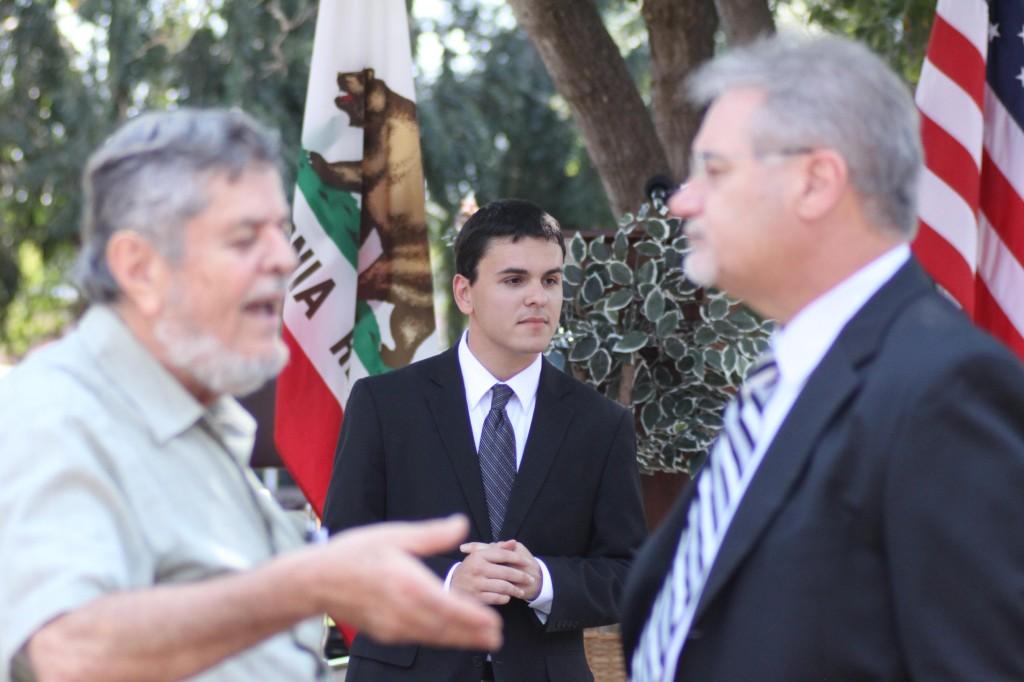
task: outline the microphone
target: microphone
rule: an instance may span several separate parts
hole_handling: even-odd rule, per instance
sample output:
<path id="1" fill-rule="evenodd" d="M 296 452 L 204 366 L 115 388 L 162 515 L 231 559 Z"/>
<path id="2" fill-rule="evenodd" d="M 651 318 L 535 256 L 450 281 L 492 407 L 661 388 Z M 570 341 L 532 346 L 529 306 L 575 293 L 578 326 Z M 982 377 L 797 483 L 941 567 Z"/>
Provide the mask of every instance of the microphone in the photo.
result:
<path id="1" fill-rule="evenodd" d="M 651 202 L 654 207 L 659 210 L 663 208 L 666 202 L 675 189 L 676 185 L 668 176 L 661 174 L 656 174 L 646 181 L 644 191 L 645 195 Z"/>

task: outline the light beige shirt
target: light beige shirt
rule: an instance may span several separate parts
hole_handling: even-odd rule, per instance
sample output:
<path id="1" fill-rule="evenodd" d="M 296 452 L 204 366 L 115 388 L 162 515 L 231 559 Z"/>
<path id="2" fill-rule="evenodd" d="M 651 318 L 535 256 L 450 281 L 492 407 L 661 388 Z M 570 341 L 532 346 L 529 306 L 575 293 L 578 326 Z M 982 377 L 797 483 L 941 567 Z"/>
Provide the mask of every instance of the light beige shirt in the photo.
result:
<path id="1" fill-rule="evenodd" d="M 232 399 L 224 397 L 205 409 L 135 338 L 110 308 L 94 305 L 74 332 L 29 357 L 0 381 L 0 682 L 11 679 L 13 657 L 36 630 L 53 618 L 105 594 L 169 583 L 186 583 L 254 567 L 273 555 L 301 544 L 299 533 L 247 467 L 256 428 L 253 419 Z M 316 678 L 321 626 L 314 618 L 224 662 L 194 679 L 204 680 L 308 680 Z"/>

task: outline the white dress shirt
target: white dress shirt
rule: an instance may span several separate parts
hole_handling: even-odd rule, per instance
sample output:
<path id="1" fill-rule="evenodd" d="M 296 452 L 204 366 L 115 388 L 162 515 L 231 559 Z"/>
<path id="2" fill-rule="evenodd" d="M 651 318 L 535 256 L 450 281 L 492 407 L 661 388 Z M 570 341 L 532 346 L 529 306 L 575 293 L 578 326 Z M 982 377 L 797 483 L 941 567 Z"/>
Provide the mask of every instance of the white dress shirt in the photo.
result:
<path id="1" fill-rule="evenodd" d="M 909 259 L 910 249 L 905 243 L 888 251 L 807 305 L 786 325 L 777 329 L 771 339 L 772 350 L 779 369 L 779 381 L 765 408 L 761 430 L 756 447 L 737 487 L 738 494 L 725 515 L 725 529 L 708 556 L 713 572 L 715 558 L 728 531 L 728 527 L 767 451 L 810 376 L 820 363 L 845 326 L 864 305 L 899 269 Z M 682 614 L 683 624 L 679 631 L 681 637 L 673 641 L 672 648 L 679 647 L 666 658 L 676 662 L 685 642 L 699 598 L 691 601 L 691 608 Z"/>
<path id="2" fill-rule="evenodd" d="M 506 405 L 505 410 L 513 430 L 515 438 L 516 468 L 520 467 L 536 404 L 536 396 L 543 359 L 539 353 L 534 362 L 517 374 L 503 382 L 494 377 L 479 361 L 468 348 L 468 332 L 463 334 L 459 344 L 458 353 L 475 447 L 479 450 L 484 421 L 490 410 L 493 395 L 491 390 L 496 383 L 504 383 L 512 389 L 513 395 Z"/>
<path id="3" fill-rule="evenodd" d="M 910 257 L 909 246 L 902 244 L 880 256 L 806 306 L 786 325 L 777 329 L 771 340 L 772 349 L 779 368 L 780 380 L 766 407 L 764 424 L 754 461 L 756 467 L 791 409 L 808 378 L 816 368 L 848 322 L 887 281 L 891 279 Z"/>
<path id="4" fill-rule="evenodd" d="M 514 376 L 503 382 L 493 376 L 468 349 L 468 331 L 461 336 L 458 349 L 458 358 L 463 379 L 467 405 L 475 446 L 478 451 L 484 422 L 491 406 L 493 385 L 504 382 L 514 392 L 505 407 L 515 437 L 516 469 L 520 468 L 536 405 L 536 398 L 543 359 L 539 353 L 531 364 Z M 542 573 L 542 586 L 537 598 L 528 603 L 543 624 L 552 610 L 553 588 L 549 571 L 540 557 L 535 557 Z M 454 572 L 461 562 L 452 566 L 446 578 L 445 587 L 449 589 Z"/>

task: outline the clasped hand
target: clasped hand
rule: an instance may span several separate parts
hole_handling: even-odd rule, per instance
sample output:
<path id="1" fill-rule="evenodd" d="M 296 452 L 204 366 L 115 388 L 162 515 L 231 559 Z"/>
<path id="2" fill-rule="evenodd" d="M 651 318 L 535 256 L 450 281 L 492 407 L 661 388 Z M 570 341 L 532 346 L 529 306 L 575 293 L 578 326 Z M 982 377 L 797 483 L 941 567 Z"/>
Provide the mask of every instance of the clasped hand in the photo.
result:
<path id="1" fill-rule="evenodd" d="M 456 569 L 452 577 L 451 588 L 470 595 L 485 604 L 496 605 L 506 604 L 514 597 L 528 602 L 537 598 L 541 591 L 543 578 L 539 564 L 525 545 L 515 540 L 506 540 L 492 543 L 470 542 L 461 545 L 459 550 L 468 555 Z"/>

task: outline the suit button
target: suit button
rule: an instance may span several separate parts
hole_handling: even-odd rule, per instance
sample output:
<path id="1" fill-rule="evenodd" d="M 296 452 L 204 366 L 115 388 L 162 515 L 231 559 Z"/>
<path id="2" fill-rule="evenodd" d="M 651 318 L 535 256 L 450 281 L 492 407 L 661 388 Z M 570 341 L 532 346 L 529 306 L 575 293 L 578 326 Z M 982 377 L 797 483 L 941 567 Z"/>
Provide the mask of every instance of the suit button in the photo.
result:
<path id="1" fill-rule="evenodd" d="M 688 639 L 695 640 L 702 638 L 704 634 L 702 630 L 698 628 L 691 628 L 688 634 Z"/>

